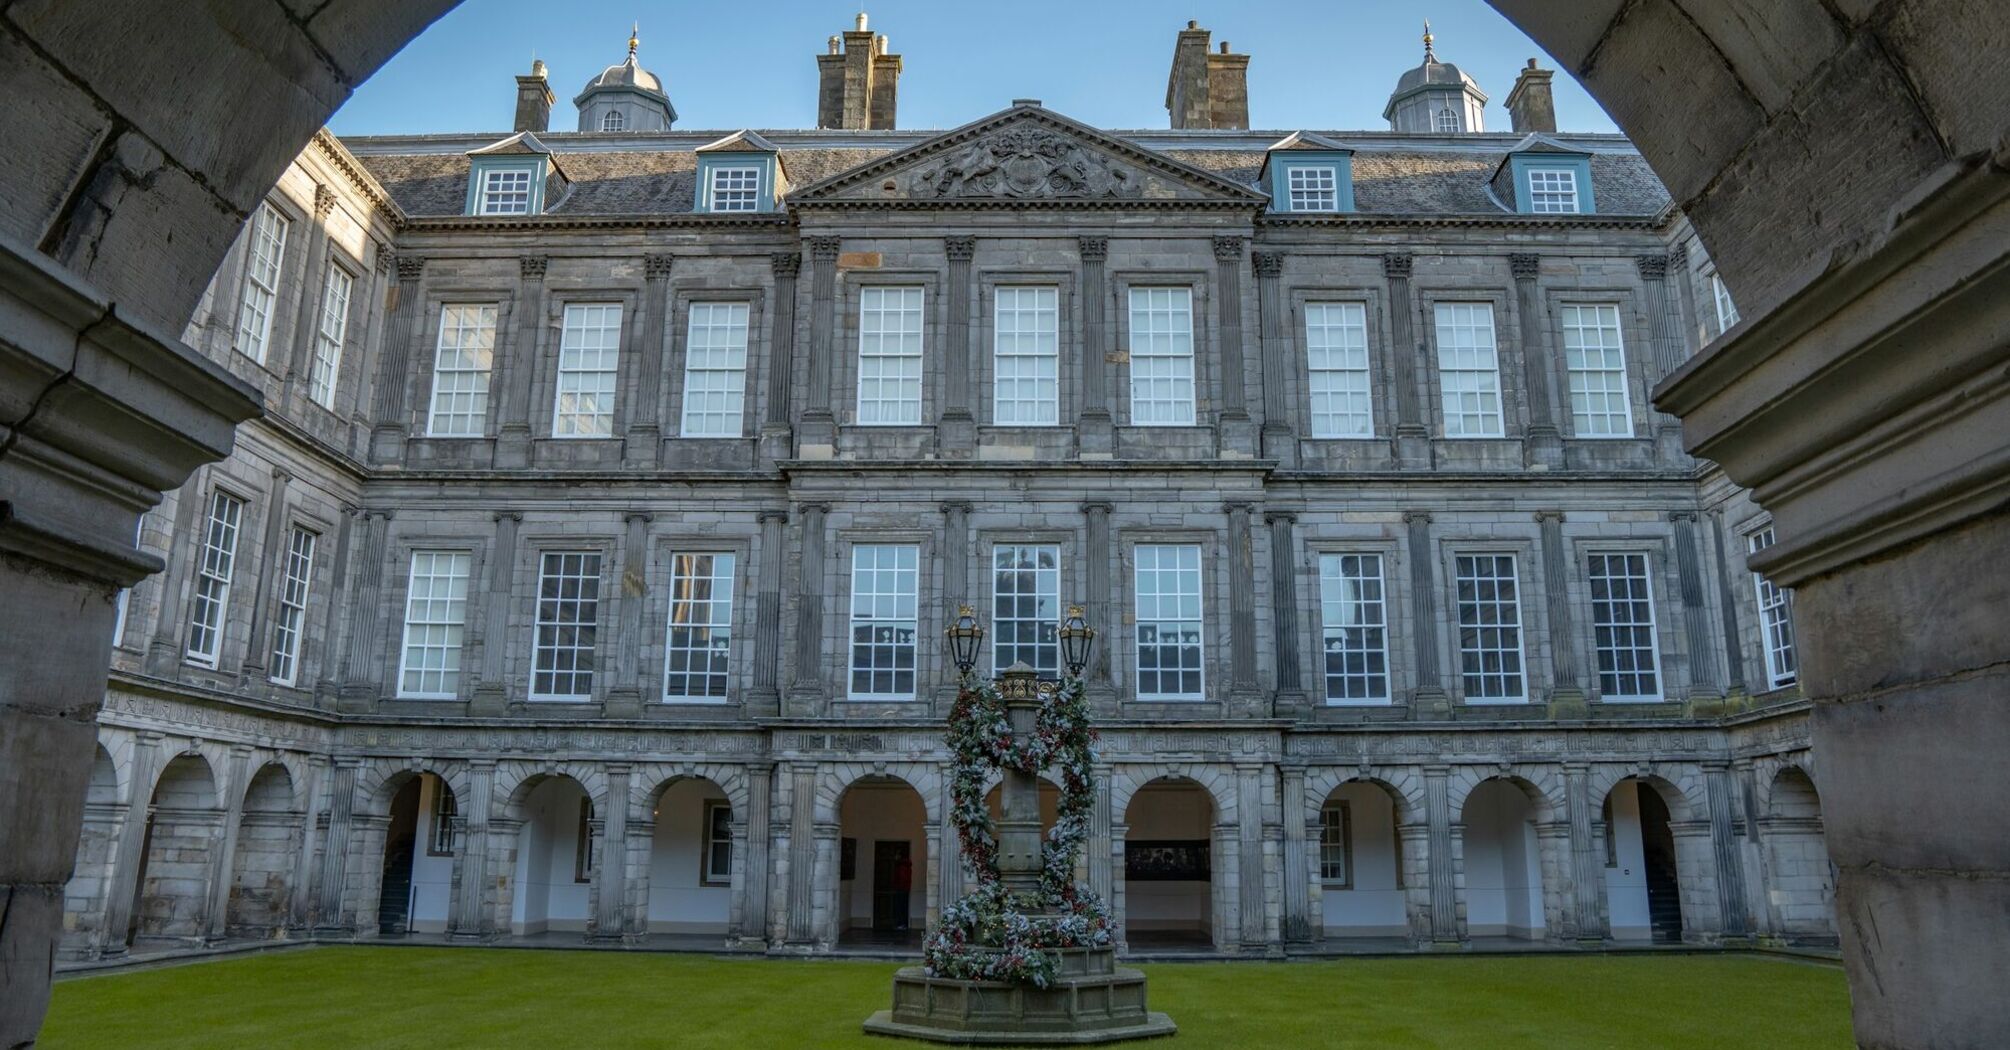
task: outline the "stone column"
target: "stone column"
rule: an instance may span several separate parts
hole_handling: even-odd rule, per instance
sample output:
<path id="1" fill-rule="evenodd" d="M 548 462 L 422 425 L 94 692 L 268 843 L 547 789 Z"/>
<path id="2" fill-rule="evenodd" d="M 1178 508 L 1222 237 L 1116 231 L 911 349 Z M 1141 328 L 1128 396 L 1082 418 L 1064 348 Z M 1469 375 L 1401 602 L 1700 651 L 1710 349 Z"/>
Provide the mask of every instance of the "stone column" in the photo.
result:
<path id="1" fill-rule="evenodd" d="M 391 293 L 392 302 L 382 342 L 372 415 L 372 458 L 377 464 L 403 461 L 405 439 L 410 420 L 408 393 L 411 383 L 410 357 L 413 343 L 419 336 L 414 329 L 424 307 L 420 292 L 425 260 L 422 256 L 401 254 L 396 257 L 397 284 Z"/>
<path id="2" fill-rule="evenodd" d="M 265 507 L 263 536 L 259 558 L 250 563 L 261 566 L 254 585 L 247 653 L 239 674 L 240 685 L 265 682 L 272 648 L 267 627 L 272 582 L 283 574 L 287 557 L 286 540 L 286 495 L 292 474 L 276 467 L 271 472 L 271 482 Z M 295 672 L 297 681 L 300 659 L 296 655 Z M 305 636 L 301 639 L 304 656 Z"/>
<path id="3" fill-rule="evenodd" d="M 160 761 L 161 734 L 153 731 L 136 732 L 129 782 L 129 800 L 126 819 L 120 830 L 116 850 L 99 950 L 100 956 L 115 957 L 125 954 L 139 885 L 139 871 L 143 864 L 155 780 Z"/>
<path id="4" fill-rule="evenodd" d="M 1263 839 L 1264 826 L 1263 807 L 1268 785 L 1265 766 L 1258 764 L 1237 764 L 1236 769 L 1238 824 L 1238 911 L 1241 947 L 1245 953 L 1263 951 L 1266 946 L 1266 896 Z"/>
<path id="5" fill-rule="evenodd" d="M 797 612 L 793 657 L 794 673 L 788 696 L 787 715 L 806 716 L 821 713 L 825 696 L 823 648 L 824 643 L 822 582 L 825 569 L 825 516 L 829 509 L 827 504 L 802 504 L 799 509 L 800 531 L 798 584 L 795 597 Z"/>
<path id="6" fill-rule="evenodd" d="M 833 236 L 809 237 L 812 261 L 811 316 L 807 399 L 798 430 L 798 455 L 806 459 L 831 458 L 835 452 L 835 420 L 831 403 L 836 327 L 836 270 L 841 238 Z"/>
<path id="7" fill-rule="evenodd" d="M 475 759 L 468 766 L 468 798 L 463 800 L 462 817 L 464 823 L 459 859 L 459 876 L 450 913 L 448 935 L 450 940 L 483 940 L 493 935 L 496 929 L 487 897 L 494 782 L 496 763 L 494 759 Z"/>
<path id="8" fill-rule="evenodd" d="M 1465 939 L 1458 920 L 1456 874 L 1452 844 L 1454 817 L 1450 808 L 1448 789 L 1449 767 L 1441 765 L 1424 766 L 1430 900 L 1430 938 L 1434 944 L 1455 945 Z"/>
<path id="9" fill-rule="evenodd" d="M 1414 263 L 1412 255 L 1392 253 L 1383 255 L 1383 267 L 1388 290 L 1397 408 L 1394 448 L 1399 466 L 1408 469 L 1429 469 L 1432 458 L 1430 432 L 1419 371 L 1425 344 L 1414 335 L 1413 318 L 1416 307 L 1410 282 Z"/>
<path id="10" fill-rule="evenodd" d="M 796 341 L 797 281 L 802 261 L 800 252 L 771 252 L 771 266 L 774 279 L 774 322 L 770 331 L 770 350 L 768 356 L 766 411 L 761 431 L 761 458 L 770 462 L 788 458 L 793 454 L 791 416 L 791 392 L 794 380 L 794 361 Z"/>
<path id="11" fill-rule="evenodd" d="M 1553 682 L 1549 710 L 1551 718 L 1578 719 L 1590 716 L 1579 660 L 1579 640 L 1574 627 L 1573 611 L 1569 596 L 1569 582 L 1574 577 L 1573 567 L 1566 555 L 1561 531 L 1564 515 L 1559 511 L 1538 511 L 1534 516 L 1540 530 L 1546 612 L 1548 620 Z"/>
<path id="12" fill-rule="evenodd" d="M 481 664 L 470 706 L 470 714 L 497 716 L 503 714 L 507 699 L 505 659 L 509 649 L 509 608 L 514 579 L 517 537 L 522 517 L 518 511 L 499 511 L 494 513 L 496 535 L 488 566 L 488 584 L 483 596 Z"/>
<path id="13" fill-rule="evenodd" d="M 1536 283 L 1540 270 L 1540 256 L 1534 253 L 1510 254 L 1510 267 L 1515 282 L 1520 341 L 1520 353 L 1523 361 L 1529 413 L 1529 421 L 1524 449 L 1526 466 L 1536 470 L 1561 469 L 1564 465 L 1560 428 L 1561 408 L 1558 401 L 1554 379 L 1555 356 L 1551 353 L 1547 337 L 1547 312 Z"/>
<path id="14" fill-rule="evenodd" d="M 323 756 L 311 755 L 306 758 L 307 773 L 298 790 L 301 801 L 299 849 L 290 881 L 289 908 L 284 922 L 289 930 L 311 930 L 312 914 L 313 860 L 316 852 L 320 787 L 327 773 L 328 763 Z"/>
<path id="15" fill-rule="evenodd" d="M 1246 372 L 1243 351 L 1244 339 L 1241 271 L 1245 260 L 1245 237 L 1218 234 L 1212 241 L 1217 262 L 1217 312 L 1220 336 L 1219 357 L 1221 373 L 1221 409 L 1217 416 L 1219 451 L 1224 458 L 1253 458 L 1257 450 L 1256 437 L 1247 408 Z"/>
<path id="16" fill-rule="evenodd" d="M 1115 871 L 1113 853 L 1121 844 L 1114 834 L 1111 789 L 1112 767 L 1098 762 L 1092 768 L 1094 799 L 1090 815 L 1090 827 L 1085 848 L 1087 884 L 1090 890 L 1109 906 L 1121 923 L 1121 915 L 1117 911 L 1117 903 L 1112 896 Z"/>
<path id="17" fill-rule="evenodd" d="M 222 784 L 226 798 L 218 845 L 212 852 L 208 881 L 208 894 L 203 926 L 203 938 L 206 944 L 219 944 L 227 938 L 228 903 L 232 886 L 237 839 L 242 821 L 245 791 L 251 772 L 251 748 L 245 745 L 234 745 L 231 749 L 227 780 Z"/>
<path id="18" fill-rule="evenodd" d="M 975 425 L 972 407 L 973 402 L 971 356 L 971 269 L 977 237 L 972 236 L 949 236 L 943 241 L 948 263 L 946 292 L 947 320 L 944 333 L 942 354 L 943 396 L 936 437 L 938 449 L 947 459 L 967 459 L 975 454 Z"/>
<path id="19" fill-rule="evenodd" d="M 624 442 L 623 463 L 628 467 L 651 468 L 658 464 L 662 447 L 662 377 L 666 365 L 665 350 L 668 315 L 671 309 L 668 281 L 672 271 L 674 256 L 666 253 L 651 253 L 644 258 L 645 284 L 641 306 L 642 318 L 640 344 L 633 354 L 634 398 L 628 406 L 628 424 Z"/>
<path id="20" fill-rule="evenodd" d="M 314 348 L 318 338 L 322 300 L 329 266 L 326 223 L 337 202 L 336 195 L 328 186 L 317 184 L 315 188 L 312 219 L 306 225 L 305 262 L 301 274 L 301 287 L 293 330 L 294 341 L 284 373 L 286 403 L 296 407 L 304 403 L 312 366 Z"/>
<path id="21" fill-rule="evenodd" d="M 1263 401 L 1260 454 L 1287 469 L 1298 466 L 1298 449 L 1289 390 L 1289 377 L 1295 374 L 1287 307 L 1283 299 L 1281 276 L 1285 257 L 1282 252 L 1260 252 L 1253 253 L 1252 262 L 1257 281 Z"/>
<path id="22" fill-rule="evenodd" d="M 1448 696 L 1442 684 L 1439 657 L 1437 595 L 1435 580 L 1436 552 L 1431 537 L 1432 516 L 1427 512 L 1413 511 L 1404 514 L 1407 530 L 1407 555 L 1410 565 L 1411 586 L 1413 654 L 1417 682 L 1412 699 L 1412 717 L 1421 719 L 1448 718 L 1451 714 Z"/>
<path id="23" fill-rule="evenodd" d="M 816 846 L 817 831 L 815 818 L 817 769 L 813 763 L 797 763 L 787 766 L 791 784 L 786 941 L 789 945 L 809 946 L 815 943 L 817 932 L 814 925 Z"/>
<path id="24" fill-rule="evenodd" d="M 1256 663 L 1255 604 L 1256 587 L 1250 503 L 1232 502 L 1224 505 L 1228 521 L 1227 533 L 1229 576 L 1231 704 L 1238 713 L 1260 718 L 1268 714 L 1258 679 Z"/>
<path id="25" fill-rule="evenodd" d="M 1430 846 L 1432 836 L 1428 823 L 1399 823 L 1397 829 L 1406 919 L 1411 943 L 1418 948 L 1431 948 L 1435 942 L 1433 936 L 1434 914 L 1433 902 L 1435 894 Z M 1446 871 L 1450 871 L 1451 865 L 1446 861 Z"/>
<path id="26" fill-rule="evenodd" d="M 1111 652 L 1116 646 L 1121 627 L 1113 606 L 1111 565 L 1119 561 L 1112 547 L 1110 523 L 1111 502 L 1093 500 L 1080 505 L 1086 521 L 1085 565 L 1086 617 L 1099 634 L 1101 641 L 1092 648 L 1085 674 L 1085 690 L 1097 717 L 1113 717 L 1117 711 L 1117 696 L 1112 673 Z"/>
<path id="27" fill-rule="evenodd" d="M 1714 875 L 1723 937 L 1728 940 L 1746 938 L 1751 934 L 1743 891 L 1744 881 L 1735 828 L 1738 818 L 1737 801 L 1728 762 L 1712 761 L 1703 764 L 1712 850 L 1715 861 Z"/>
<path id="28" fill-rule="evenodd" d="M 1679 310 L 1677 342 L 1681 349 L 1682 360 L 1686 360 L 1703 342 L 1693 277 L 1689 264 L 1687 240 L 1672 244 L 1667 256 L 1667 264 L 1679 292 Z"/>
<path id="29" fill-rule="evenodd" d="M 1315 921 L 1311 903 L 1311 843 L 1312 828 L 1308 826 L 1306 798 L 1305 766 L 1293 763 L 1279 766 L 1281 779 L 1280 812 L 1283 834 L 1282 865 L 1282 885 L 1283 911 L 1281 937 L 1288 944 L 1305 944 L 1320 940 L 1323 933 L 1323 921 Z"/>
<path id="30" fill-rule="evenodd" d="M 745 839 L 738 891 L 741 897 L 739 941 L 766 944 L 769 915 L 769 882 L 771 875 L 770 851 L 772 842 L 771 813 L 772 762 L 761 761 L 747 764 L 745 771 L 747 802 L 744 817 Z"/>
<path id="31" fill-rule="evenodd" d="M 505 469 L 529 467 L 532 441 L 531 400 L 536 375 L 542 370 L 544 356 L 538 337 L 545 323 L 547 256 L 527 255 L 519 258 L 519 276 L 514 333 L 506 342 L 499 340 L 496 363 L 501 374 L 502 390 L 500 420 L 495 451 L 495 466 Z"/>
<path id="32" fill-rule="evenodd" d="M 942 516 L 941 562 L 943 575 L 941 594 L 944 622 L 953 621 L 961 604 L 968 604 L 981 611 L 984 603 L 978 596 L 987 591 L 982 585 L 973 588 L 970 579 L 971 536 L 969 530 L 969 517 L 972 506 L 968 501 L 952 500 L 940 504 L 939 509 Z M 944 660 L 943 681 L 935 688 L 941 711 L 946 712 L 955 698 L 958 688 L 957 671 Z M 978 669 L 981 673 L 985 655 L 980 653 Z"/>
<path id="33" fill-rule="evenodd" d="M 179 492 L 171 536 L 189 538 L 189 542 L 169 552 L 165 573 L 162 577 L 154 634 L 149 644 L 146 660 L 147 674 L 159 678 L 172 677 L 181 663 L 184 653 L 183 633 L 188 617 L 186 592 L 202 548 L 198 522 L 206 530 L 209 499 L 207 470 L 200 470 Z"/>
<path id="34" fill-rule="evenodd" d="M 1080 305 L 1082 320 L 1082 405 L 1077 425 L 1077 452 L 1081 459 L 1109 459 L 1114 453 L 1114 426 L 1110 404 L 1111 376 L 1107 316 L 1109 295 L 1105 272 L 1109 239 L 1105 236 L 1082 236 L 1077 239 L 1080 261 Z"/>
<path id="35" fill-rule="evenodd" d="M 1571 914 L 1575 939 L 1587 947 L 1602 943 L 1605 936 L 1605 914 L 1602 845 L 1593 828 L 1594 803 L 1590 796 L 1588 766 L 1582 763 L 1564 763 L 1563 768 L 1566 792 L 1566 811 L 1569 833 L 1570 868 L 1572 883 Z"/>
<path id="36" fill-rule="evenodd" d="M 1644 287 L 1644 297 L 1648 320 L 1650 357 L 1646 363 L 1649 390 L 1680 367 L 1686 357 L 1667 280 L 1669 258 L 1665 253 L 1636 255 L 1636 265 Z M 1656 438 L 1658 456 L 1663 462 L 1685 464 L 1690 462 L 1683 447 L 1679 423 L 1671 416 L 1650 412 L 1648 419 L 1641 422 L 1640 433 Z"/>
<path id="37" fill-rule="evenodd" d="M 936 828 L 934 852 L 938 861 L 940 890 L 940 907 L 945 908 L 962 897 L 964 890 L 963 857 L 960 840 L 953 820 L 943 819 Z M 947 814 L 953 811 L 950 765 L 942 766 L 941 812 Z"/>
<path id="38" fill-rule="evenodd" d="M 640 511 L 630 511 L 624 515 L 626 527 L 622 551 L 622 571 L 620 581 L 619 621 L 616 626 L 616 649 L 612 680 L 617 684 L 608 692 L 605 715 L 616 718 L 636 718 L 642 715 L 643 698 L 661 699 L 662 688 L 651 668 L 643 667 L 640 658 L 643 622 L 652 606 L 648 584 L 648 527 L 654 515 Z"/>
<path id="39" fill-rule="evenodd" d="M 1740 627 L 1736 584 L 1743 581 L 1729 566 L 1727 552 L 1730 541 L 1721 511 L 1711 511 L 1710 515 L 1723 635 L 1722 639 L 1727 675 L 1727 696 L 1743 696 L 1749 692 L 1744 665 L 1743 635 Z"/>
<path id="40" fill-rule="evenodd" d="M 338 756 L 333 760 L 334 772 L 331 786 L 329 829 L 319 881 L 319 899 L 314 924 L 317 931 L 339 934 L 353 931 L 354 926 L 343 913 L 349 852 L 349 842 L 354 813 L 357 772 L 364 760 L 353 756 Z"/>
<path id="41" fill-rule="evenodd" d="M 1305 717 L 1309 715 L 1309 699 L 1303 685 L 1298 590 L 1298 558 L 1293 533 L 1296 515 L 1286 512 L 1267 512 L 1266 520 L 1270 527 L 1271 567 L 1271 588 L 1273 600 L 1273 646 L 1276 662 L 1277 691 L 1272 706 L 1272 717 Z"/>
<path id="42" fill-rule="evenodd" d="M 1669 514 L 1674 534 L 1677 565 L 1684 619 L 1685 637 L 1690 656 L 1689 697 L 1715 699 L 1724 695 L 1719 683 L 1708 628 L 1707 609 L 1705 605 L 1703 573 L 1697 539 L 1698 514 L 1693 511 L 1676 511 Z"/>
<path id="43" fill-rule="evenodd" d="M 759 531 L 756 571 L 754 658 L 752 689 L 747 701 L 747 714 L 755 717 L 780 715 L 780 692 L 782 596 L 780 590 L 786 551 L 783 530 L 788 515 L 781 509 L 764 509 L 757 512 Z"/>
<path id="44" fill-rule="evenodd" d="M 303 655 L 316 650 L 318 678 L 315 684 L 315 705 L 324 709 L 333 707 L 340 684 L 340 657 L 345 650 L 341 633 L 346 624 L 338 617 L 345 602 L 337 597 L 353 601 L 356 592 L 350 588 L 349 569 L 354 541 L 354 527 L 360 512 L 354 505 L 342 504 L 339 511 L 333 547 L 334 559 L 329 577 L 333 596 L 324 602 L 319 631 L 312 650 L 303 644 Z"/>
<path id="45" fill-rule="evenodd" d="M 389 524 L 393 512 L 387 509 L 373 509 L 364 511 L 361 563 L 358 567 L 356 587 L 350 597 L 350 623 L 347 631 L 348 649 L 344 659 L 339 704 L 343 711 L 358 712 L 370 710 L 377 700 L 383 671 L 376 660 L 377 642 L 387 628 L 382 619 L 383 572 L 387 551 Z"/>
<path id="46" fill-rule="evenodd" d="M 628 867 L 629 766 L 623 762 L 606 765 L 607 789 L 602 818 L 603 832 L 600 844 L 600 858 L 595 870 L 594 921 L 587 939 L 594 942 L 620 942 L 624 934 L 624 902 L 627 895 Z"/>

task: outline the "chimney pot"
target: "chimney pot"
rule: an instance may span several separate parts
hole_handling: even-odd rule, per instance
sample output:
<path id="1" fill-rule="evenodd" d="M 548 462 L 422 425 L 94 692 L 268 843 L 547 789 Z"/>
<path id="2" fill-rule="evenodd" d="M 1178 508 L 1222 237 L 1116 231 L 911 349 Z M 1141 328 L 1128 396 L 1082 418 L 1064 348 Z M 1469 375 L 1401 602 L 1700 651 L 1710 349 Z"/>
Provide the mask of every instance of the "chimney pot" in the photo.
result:
<path id="1" fill-rule="evenodd" d="M 1532 57 L 1520 73 L 1505 100 L 1505 105 L 1511 114 L 1513 132 L 1525 134 L 1536 132 L 1555 132 L 1557 128 L 1554 106 L 1552 85 L 1553 71 L 1539 68 Z"/>
<path id="2" fill-rule="evenodd" d="M 556 99 L 548 84 L 546 67 L 542 60 L 534 59 L 529 74 L 516 76 L 517 93 L 513 131 L 542 133 L 548 131 L 550 112 Z"/>
<path id="3" fill-rule="evenodd" d="M 1250 126 L 1247 87 L 1247 68 L 1250 56 L 1232 53 L 1230 44 L 1223 40 L 1218 52 L 1210 48 L 1210 32 L 1199 28 L 1196 20 L 1189 20 L 1188 29 L 1178 35 L 1165 99 L 1172 128 L 1246 129 Z"/>
<path id="4" fill-rule="evenodd" d="M 1192 20 L 1190 19 L 1187 24 L 1187 30 L 1195 30 L 1199 28 L 1198 25 L 1197 20 Z"/>

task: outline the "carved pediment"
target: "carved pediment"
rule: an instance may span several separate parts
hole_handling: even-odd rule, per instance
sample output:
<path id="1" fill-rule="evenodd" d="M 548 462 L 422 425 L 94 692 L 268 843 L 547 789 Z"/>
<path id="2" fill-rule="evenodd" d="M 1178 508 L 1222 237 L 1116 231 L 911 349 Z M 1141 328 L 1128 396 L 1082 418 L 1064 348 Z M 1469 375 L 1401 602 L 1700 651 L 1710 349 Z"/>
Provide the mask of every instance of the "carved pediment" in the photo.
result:
<path id="1" fill-rule="evenodd" d="M 857 203 L 894 201 L 943 204 L 1168 202 L 1258 204 L 1264 199 L 1251 189 L 1035 107 L 1020 106 L 797 191 L 791 203 Z"/>

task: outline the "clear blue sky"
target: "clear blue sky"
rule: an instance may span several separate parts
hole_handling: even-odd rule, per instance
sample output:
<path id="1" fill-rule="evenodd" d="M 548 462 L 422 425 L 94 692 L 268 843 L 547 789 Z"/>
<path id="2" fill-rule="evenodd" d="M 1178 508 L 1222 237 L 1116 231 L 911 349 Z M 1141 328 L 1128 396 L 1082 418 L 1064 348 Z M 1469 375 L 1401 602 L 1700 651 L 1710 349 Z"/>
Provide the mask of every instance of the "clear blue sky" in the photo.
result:
<path id="1" fill-rule="evenodd" d="M 1554 65 L 1529 39 L 1481 0 L 1432 0 L 1425 5 L 1357 0 L 1187 0 L 1022 0 L 977 4 L 962 0 L 872 0 L 870 22 L 905 59 L 898 108 L 901 128 L 950 128 L 1003 108 L 1015 97 L 1040 97 L 1049 108 L 1100 127 L 1166 128 L 1163 94 L 1175 35 L 1191 17 L 1252 59 L 1249 77 L 1252 125 L 1261 128 L 1380 129 L 1381 110 L 1398 74 L 1421 61 L 1421 22 L 1431 18 L 1440 59 L 1461 65 L 1488 95 L 1487 130 L 1510 129 L 1503 103 L 1518 70 L 1530 56 Z M 830 35 L 849 27 L 858 9 L 847 2 L 779 1 L 675 4 L 641 0 L 467 0 L 392 59 L 330 121 L 340 135 L 508 130 L 513 116 L 515 75 L 527 71 L 533 54 L 547 61 L 557 97 L 551 126 L 567 131 L 577 126 L 570 98 L 599 70 L 623 59 L 631 21 L 641 22 L 641 64 L 663 78 L 684 129 L 807 128 L 815 125 L 816 55 Z M 1555 79 L 1559 127 L 1567 131 L 1614 131 L 1609 118 L 1566 73 Z"/>

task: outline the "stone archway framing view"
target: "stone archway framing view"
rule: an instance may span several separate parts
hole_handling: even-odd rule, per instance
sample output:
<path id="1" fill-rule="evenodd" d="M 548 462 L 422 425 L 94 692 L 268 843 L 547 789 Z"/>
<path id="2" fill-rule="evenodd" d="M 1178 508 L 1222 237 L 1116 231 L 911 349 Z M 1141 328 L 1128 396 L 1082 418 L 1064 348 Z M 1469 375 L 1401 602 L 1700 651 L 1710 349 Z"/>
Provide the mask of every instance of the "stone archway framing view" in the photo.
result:
<path id="1" fill-rule="evenodd" d="M 1682 935 L 1802 928 L 1832 892 L 1862 1045 L 1987 1045 L 2010 1041 L 1992 980 L 2006 968 L 2010 776 L 1919 776 L 1921 770 L 1997 772 L 2010 745 L 2003 558 L 2010 545 L 2010 392 L 2000 378 L 2010 309 L 2010 78 L 2002 71 L 2010 8 L 1953 1 L 1608 0 L 1583 6 L 1499 0 L 1494 4 L 1590 90 L 1631 138 L 1709 254 L 1742 317 L 1654 387 L 1654 407 L 1681 420 L 1681 442 L 1771 513 L 1772 531 L 1741 538 L 1771 585 L 1794 589 L 1815 762 L 1735 719 L 1693 728 L 1733 746 L 1677 770 L 1652 753 L 1609 755 L 1663 806 L 1681 879 L 1705 837 L 1709 890 L 1681 893 Z M 179 339 L 243 225 L 349 92 L 450 5 L 432 0 L 336 0 L 305 13 L 283 4 L 48 3 L 0 7 L 10 105 L 0 121 L 0 412 L 0 916 L 0 1043 L 32 1040 L 47 999 L 47 960 L 69 910 L 79 951 L 122 951 L 129 936 L 200 940 L 247 928 L 347 930 L 378 922 L 384 854 L 345 848 L 389 832 L 396 793 L 360 790 L 390 756 L 324 748 L 348 701 L 376 696 L 372 642 L 351 645 L 352 675 L 329 674 L 331 715 L 285 748 L 188 740 L 147 719 L 158 698 L 140 693 L 127 725 L 98 730 L 114 628 L 163 561 L 135 542 L 142 515 L 204 464 L 223 459 L 265 395 Z M 692 753 L 747 777 L 748 805 L 728 816 L 735 871 L 797 868 L 796 882 L 734 886 L 734 933 L 805 947 L 835 936 L 828 907 L 803 892 L 837 864 L 838 816 L 815 742 L 775 758 L 743 733 L 694 734 Z M 1226 936 L 1253 945 L 1395 920 L 1352 921 L 1320 849 L 1329 771 L 1286 763 L 1230 768 L 1240 807 L 1302 802 L 1305 816 L 1267 812 L 1276 840 L 1242 829 Z M 1560 763 L 1535 780 L 1534 849 L 1565 870 L 1542 871 L 1542 937 L 1596 937 L 1628 884 L 1601 876 L 1591 835 L 1606 797 L 1587 769 Z M 462 750 L 433 783 L 450 785 L 463 822 L 444 920 L 449 935 L 501 936 L 513 904 L 492 897 L 517 849 L 516 769 Z M 1416 857 L 1458 857 L 1462 796 L 1444 763 L 1394 763 L 1339 750 L 1314 759 L 1396 787 L 1393 849 L 1406 880 Z M 602 762 L 588 782 L 601 871 L 637 865 L 637 767 Z M 1400 883 L 1412 937 L 1457 942 L 1473 907 L 1447 884 Z M 1252 703 L 1263 686 L 1248 640 L 1207 636 L 1209 673 L 1231 669 L 1221 704 Z M 391 513 L 375 506 L 327 520 L 329 546 L 383 554 Z M 1290 511 L 1270 508 L 1256 531 L 1250 502 L 1230 503 L 1228 564 L 1251 559 L 1250 532 L 1292 538 Z M 630 881 L 625 896 L 593 890 L 585 926 L 598 937 L 647 923 Z M 145 527 L 193 536 L 198 514 L 234 531 L 242 509 L 180 500 L 172 523 L 150 516 Z M 1285 870 L 1321 874 L 1315 923 L 1309 877 L 1285 879 L 1276 913 L 1262 919 L 1236 895 Z M 845 750 L 896 760 L 932 747 L 922 734 L 887 728 Z M 827 497 L 812 492 L 785 512 L 823 548 Z M 150 638 L 144 676 L 178 667 L 187 637 Z M 264 715 L 218 708 L 216 728 L 253 740 Z M 1104 494 L 1085 493 L 1086 534 L 1111 542 Z M 811 652 L 833 619 L 792 607 Z M 459 730 L 419 731 L 414 744 L 455 755 Z M 781 537 L 780 510 L 738 542 L 740 551 Z M 1153 754 L 1143 733 L 1112 748 L 1142 768 Z M 794 695 L 816 683 L 775 670 L 763 688 Z M 415 283 L 423 264 L 384 254 L 373 263 Z M 1110 645 L 1102 660 L 1141 669 L 1136 649 Z M 475 574 L 470 603 L 508 602 Z M 1122 560 L 1110 575 L 1180 571 Z M 1713 602 L 1693 570 L 1673 586 Z M 860 547 L 834 533 L 830 553 L 851 560 Z M 155 588 L 191 586 L 181 562 Z M 1096 840 L 1091 853 L 1119 858 L 1122 841 Z M 108 862 L 72 882 L 78 858 Z M 1702 649 L 1712 624 L 1682 625 Z M 1732 895 L 1766 904 L 1726 913 Z M 931 813 L 940 789 L 915 783 Z"/>

